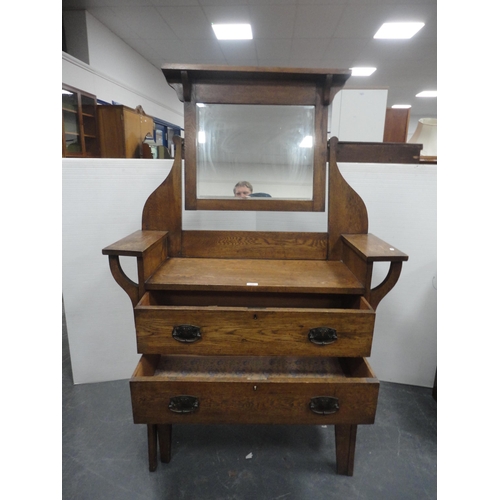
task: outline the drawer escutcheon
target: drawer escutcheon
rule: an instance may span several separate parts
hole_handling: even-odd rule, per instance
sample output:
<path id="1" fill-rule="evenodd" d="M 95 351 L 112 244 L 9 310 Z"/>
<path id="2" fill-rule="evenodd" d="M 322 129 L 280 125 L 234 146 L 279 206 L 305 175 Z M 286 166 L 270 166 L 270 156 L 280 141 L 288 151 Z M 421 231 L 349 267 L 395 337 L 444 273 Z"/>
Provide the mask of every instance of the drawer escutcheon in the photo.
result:
<path id="1" fill-rule="evenodd" d="M 185 395 L 177 396 L 171 398 L 168 406 L 169 410 L 175 413 L 185 414 L 192 413 L 198 410 L 199 406 L 199 401 L 197 397 Z"/>
<path id="2" fill-rule="evenodd" d="M 173 338 L 178 341 L 184 343 L 193 343 L 201 340 L 201 328 L 196 326 L 184 324 L 182 325 L 177 325 L 173 327 L 172 334 Z"/>
<path id="3" fill-rule="evenodd" d="M 311 399 L 309 405 L 310 410 L 314 413 L 322 415 L 328 415 L 336 413 L 340 408 L 338 399 L 334 397 L 320 396 L 322 397 L 316 397 Z"/>
<path id="4" fill-rule="evenodd" d="M 326 345 L 331 344 L 337 340 L 337 332 L 335 329 L 327 327 L 319 327 L 310 329 L 308 335 L 309 341 L 317 345 Z"/>

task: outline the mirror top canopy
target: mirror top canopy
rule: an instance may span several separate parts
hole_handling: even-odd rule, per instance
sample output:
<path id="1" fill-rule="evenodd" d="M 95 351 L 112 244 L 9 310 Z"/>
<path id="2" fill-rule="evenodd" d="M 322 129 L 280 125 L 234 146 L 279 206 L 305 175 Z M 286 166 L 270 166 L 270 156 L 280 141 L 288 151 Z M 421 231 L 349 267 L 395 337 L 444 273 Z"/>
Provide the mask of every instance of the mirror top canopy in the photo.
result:
<path id="1" fill-rule="evenodd" d="M 175 90 L 180 101 L 184 103 L 185 208 L 189 210 L 325 211 L 325 184 L 326 180 L 328 111 L 333 98 L 350 76 L 350 70 L 192 65 L 168 64 L 161 68 L 169 85 Z M 238 195 L 250 192 L 251 196 L 243 198 Z"/>

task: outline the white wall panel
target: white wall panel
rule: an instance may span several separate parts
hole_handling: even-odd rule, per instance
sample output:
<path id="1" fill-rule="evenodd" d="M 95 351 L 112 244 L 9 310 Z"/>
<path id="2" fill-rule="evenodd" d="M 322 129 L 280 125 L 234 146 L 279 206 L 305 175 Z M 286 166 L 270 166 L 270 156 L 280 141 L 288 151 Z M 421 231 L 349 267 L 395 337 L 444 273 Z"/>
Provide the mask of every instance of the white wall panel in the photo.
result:
<path id="1" fill-rule="evenodd" d="M 342 89 L 334 98 L 331 107 L 330 130 L 330 137 L 336 136 L 342 141 L 382 142 L 384 133 L 387 102 L 388 89 Z"/>
<path id="2" fill-rule="evenodd" d="M 147 197 L 164 179 L 171 167 L 172 160 L 125 160 L 103 159 L 91 160 L 63 159 L 63 292 L 66 310 L 69 341 L 75 384 L 129 378 L 139 358 L 136 352 L 132 307 L 127 295 L 115 282 L 110 273 L 106 257 L 101 254 L 102 248 L 140 228 L 142 209 Z M 345 178 L 363 198 L 368 210 L 371 232 L 408 254 L 411 258 L 404 264 L 400 281 L 378 307 L 373 350 L 370 361 L 380 380 L 431 387 L 436 367 L 436 166 L 365 164 L 340 164 L 340 168 Z M 326 230 L 326 213 L 192 212 L 184 212 L 184 229 L 278 230 L 321 231 Z M 132 279 L 137 277 L 132 259 L 125 259 L 124 267 Z M 375 280 L 382 281 L 387 266 L 381 265 L 376 267 Z"/>

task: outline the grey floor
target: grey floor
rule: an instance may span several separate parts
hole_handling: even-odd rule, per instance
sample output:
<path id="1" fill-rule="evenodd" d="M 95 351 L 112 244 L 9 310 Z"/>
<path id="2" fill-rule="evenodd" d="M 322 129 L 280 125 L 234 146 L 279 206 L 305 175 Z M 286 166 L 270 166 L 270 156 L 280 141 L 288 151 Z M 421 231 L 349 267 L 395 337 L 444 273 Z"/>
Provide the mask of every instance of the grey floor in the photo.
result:
<path id="1" fill-rule="evenodd" d="M 63 467 L 63 500 L 165 499 L 180 500 L 324 500 L 328 499 L 405 500 L 437 499 L 437 412 L 431 389 L 390 383 L 381 383 L 376 421 L 374 425 L 359 426 L 353 477 L 339 476 L 335 472 L 334 426 L 173 426 L 172 461 L 168 464 L 159 463 L 156 472 L 149 472 L 146 441 L 146 426 L 133 424 L 127 380 L 81 385 L 73 385 L 65 322 L 63 316 L 63 349 L 62 372 L 63 380 L 62 437 Z"/>

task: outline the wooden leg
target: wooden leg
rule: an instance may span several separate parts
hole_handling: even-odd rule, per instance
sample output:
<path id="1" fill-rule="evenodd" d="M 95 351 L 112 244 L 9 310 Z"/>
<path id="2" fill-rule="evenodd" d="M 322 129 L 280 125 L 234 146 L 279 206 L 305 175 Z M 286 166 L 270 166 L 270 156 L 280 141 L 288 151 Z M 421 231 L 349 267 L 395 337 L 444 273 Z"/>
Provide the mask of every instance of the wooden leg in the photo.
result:
<path id="1" fill-rule="evenodd" d="M 337 470 L 337 474 L 352 476 L 353 474 L 355 449 L 357 428 L 357 425 L 335 425 L 336 452 Z"/>
<path id="2" fill-rule="evenodd" d="M 156 470 L 157 466 L 157 425 L 152 424 L 148 424 L 147 427 L 148 447 L 149 469 L 152 472 Z"/>
<path id="3" fill-rule="evenodd" d="M 169 463 L 171 458 L 171 446 L 172 428 L 172 424 L 163 424 L 158 426 L 158 434 L 159 440 L 160 456 L 161 462 L 165 463 Z"/>

